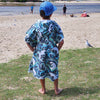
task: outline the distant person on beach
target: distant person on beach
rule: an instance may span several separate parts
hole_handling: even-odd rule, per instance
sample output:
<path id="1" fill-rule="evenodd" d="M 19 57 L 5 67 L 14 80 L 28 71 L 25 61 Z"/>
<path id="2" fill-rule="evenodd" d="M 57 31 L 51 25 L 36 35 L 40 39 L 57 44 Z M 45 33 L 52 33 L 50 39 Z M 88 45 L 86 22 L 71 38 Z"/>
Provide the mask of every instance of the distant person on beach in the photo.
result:
<path id="1" fill-rule="evenodd" d="M 63 14 L 66 15 L 66 12 L 67 8 L 65 4 L 64 3 L 63 10 Z"/>
<path id="2" fill-rule="evenodd" d="M 54 86 L 55 94 L 57 95 L 61 93 L 62 89 L 58 88 L 58 79 L 59 77 L 58 68 L 59 52 L 62 47 L 64 43 L 64 38 L 63 33 L 59 25 L 54 21 L 50 19 L 53 13 L 57 8 L 51 3 L 47 1 L 46 1 L 42 3 L 41 3 L 39 11 L 40 11 L 40 15 L 42 19 L 37 21 L 36 23 L 32 25 L 28 31 L 26 33 L 25 40 L 27 44 L 27 45 L 33 53 L 33 54 L 29 67 L 29 72 L 32 72 L 34 77 L 40 80 L 41 86 L 43 88 L 39 89 L 39 91 L 41 94 L 45 94 L 46 92 L 45 82 L 45 78 L 49 78 L 50 80 L 54 82 Z"/>
<path id="3" fill-rule="evenodd" d="M 33 14 L 33 12 L 34 6 L 31 6 L 30 8 L 31 12 L 29 13 Z"/>
<path id="4" fill-rule="evenodd" d="M 70 17 L 74 17 L 74 14 L 70 14 Z"/>
<path id="5" fill-rule="evenodd" d="M 81 17 L 89 17 L 89 14 L 88 16 L 86 11 L 83 11 L 83 14 L 82 12 Z"/>

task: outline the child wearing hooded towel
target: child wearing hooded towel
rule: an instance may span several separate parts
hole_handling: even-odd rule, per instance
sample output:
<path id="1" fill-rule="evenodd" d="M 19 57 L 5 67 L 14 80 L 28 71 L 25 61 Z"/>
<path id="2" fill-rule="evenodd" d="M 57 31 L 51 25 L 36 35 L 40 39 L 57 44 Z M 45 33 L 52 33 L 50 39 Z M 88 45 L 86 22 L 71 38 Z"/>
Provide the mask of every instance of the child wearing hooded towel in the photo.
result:
<path id="1" fill-rule="evenodd" d="M 56 95 L 59 95 L 57 94 L 61 93 L 62 89 L 58 88 L 58 79 L 59 75 L 58 70 L 59 50 L 60 50 L 64 43 L 64 38 L 63 33 L 59 25 L 54 21 L 50 19 L 53 13 L 57 8 L 51 3 L 47 1 L 41 3 L 39 11 L 42 18 L 42 20 L 38 20 L 35 24 L 34 23 L 26 33 L 25 40 L 27 44 L 27 45 L 33 53 L 32 59 L 31 59 L 28 71 L 33 73 L 33 76 L 38 79 L 40 80 L 41 86 L 43 88 L 39 89 L 40 94 L 41 93 L 44 94 L 46 93 L 45 78 L 49 78 L 50 80 L 54 82 L 54 90 Z"/>

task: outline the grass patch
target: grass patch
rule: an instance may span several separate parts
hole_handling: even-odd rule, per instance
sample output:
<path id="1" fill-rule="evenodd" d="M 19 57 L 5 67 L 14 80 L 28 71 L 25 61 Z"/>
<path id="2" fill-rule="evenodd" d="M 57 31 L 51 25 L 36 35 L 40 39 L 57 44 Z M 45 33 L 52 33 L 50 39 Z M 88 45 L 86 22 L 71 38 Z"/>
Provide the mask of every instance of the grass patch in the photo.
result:
<path id="1" fill-rule="evenodd" d="M 38 89 L 41 88 L 40 83 L 39 85 L 39 80 L 35 79 L 32 75 L 27 73 L 28 67 L 31 57 L 32 56 L 27 55 L 23 55 L 18 59 L 13 60 L 7 63 L 1 63 L 0 66 L 0 100 L 99 100 L 100 98 L 100 48 L 86 48 L 88 49 L 69 50 L 62 50 L 60 51 L 59 68 L 59 85 L 62 89 L 63 87 L 63 91 L 59 96 L 55 96 L 54 93 L 54 89 L 53 82 L 52 82 L 48 79 L 46 79 L 47 94 L 43 95 L 42 96 L 39 92 L 38 94 Z"/>

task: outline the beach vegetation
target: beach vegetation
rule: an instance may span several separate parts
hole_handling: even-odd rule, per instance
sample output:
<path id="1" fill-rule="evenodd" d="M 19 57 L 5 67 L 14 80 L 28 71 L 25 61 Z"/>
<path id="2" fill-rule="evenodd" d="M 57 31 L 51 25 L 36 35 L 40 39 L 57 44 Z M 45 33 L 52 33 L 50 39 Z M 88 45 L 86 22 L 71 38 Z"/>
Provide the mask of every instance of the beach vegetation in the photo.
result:
<path id="1" fill-rule="evenodd" d="M 47 93 L 44 95 L 40 94 L 38 91 L 40 88 L 39 80 L 34 78 L 32 74 L 30 74 L 27 72 L 29 63 L 32 56 L 28 55 L 22 55 L 20 58 L 9 61 L 11 62 L 5 63 L 1 63 L 0 66 L 0 100 L 99 100 L 100 98 L 100 48 L 85 48 L 87 49 L 68 50 L 62 50 L 60 51 L 59 68 L 59 87 L 63 89 L 63 90 L 60 95 L 56 96 L 54 93 L 54 89 L 53 82 L 52 82 L 48 79 L 46 79 L 46 83 Z"/>
<path id="2" fill-rule="evenodd" d="M 46 0 L 0 0 L 0 2 L 41 2 Z"/>

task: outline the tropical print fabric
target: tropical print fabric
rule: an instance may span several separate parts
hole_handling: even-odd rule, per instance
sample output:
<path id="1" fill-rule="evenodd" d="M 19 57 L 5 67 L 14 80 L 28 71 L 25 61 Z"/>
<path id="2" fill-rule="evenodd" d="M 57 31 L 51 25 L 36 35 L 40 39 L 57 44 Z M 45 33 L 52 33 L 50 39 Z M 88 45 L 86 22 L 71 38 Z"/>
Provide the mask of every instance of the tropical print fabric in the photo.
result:
<path id="1" fill-rule="evenodd" d="M 39 79 L 43 79 L 47 77 L 51 79 L 53 81 L 57 79 L 59 75 L 58 73 L 58 69 L 57 65 L 58 67 L 59 52 L 57 46 L 58 43 L 64 38 L 63 33 L 60 27 L 55 21 L 49 20 L 41 20 L 43 21 L 38 21 L 33 25 L 32 25 L 30 29 L 26 32 L 25 41 L 33 47 L 35 47 L 35 50 L 34 50 L 32 59 L 31 59 L 28 71 L 33 73 L 34 77 L 38 78 Z"/>

